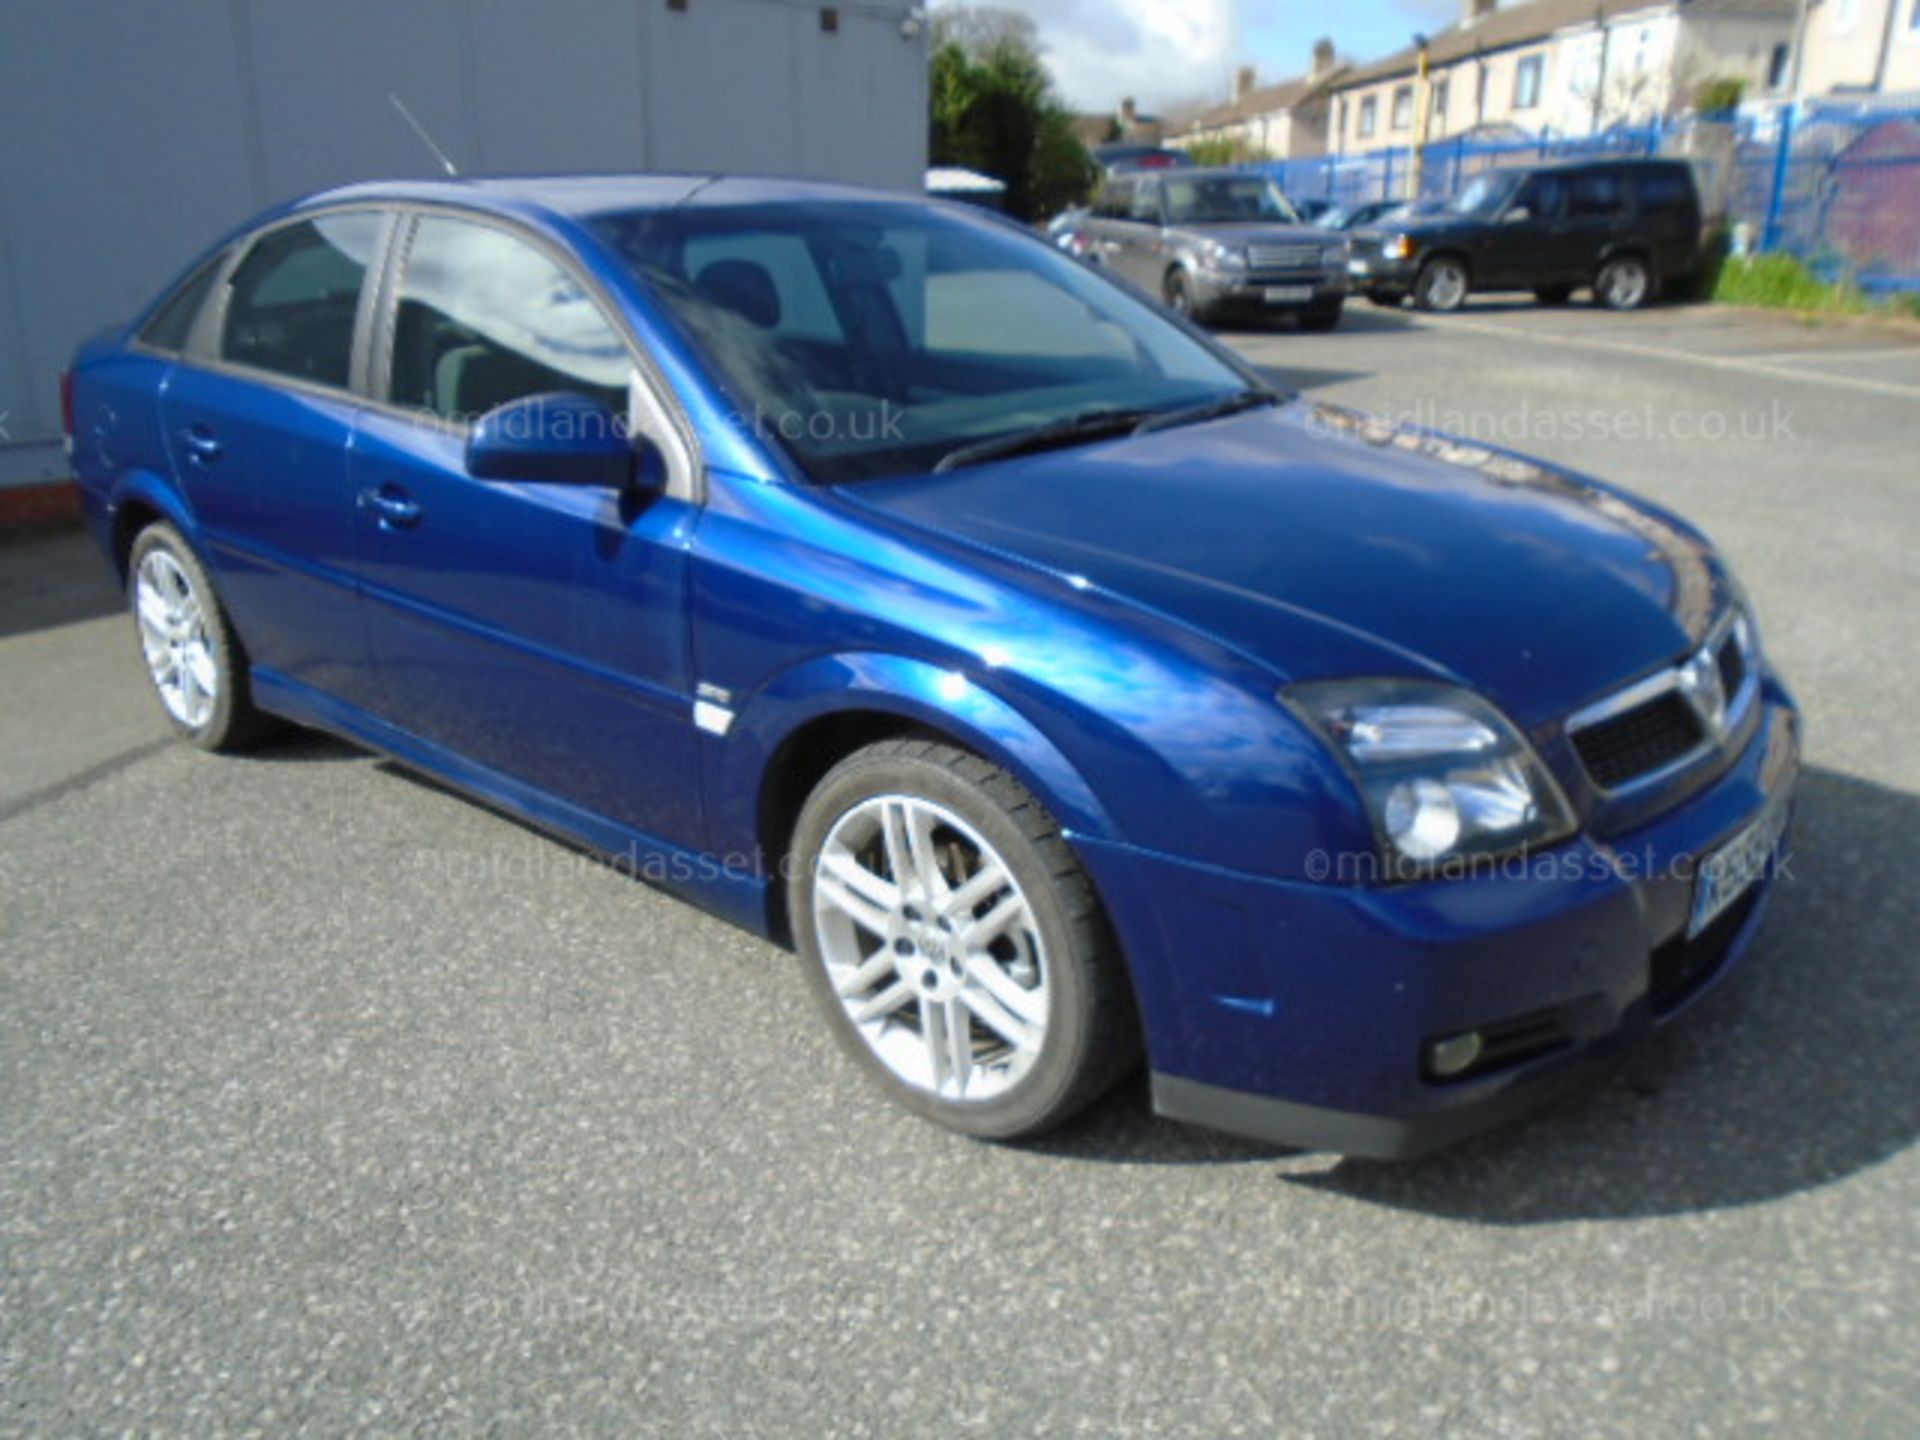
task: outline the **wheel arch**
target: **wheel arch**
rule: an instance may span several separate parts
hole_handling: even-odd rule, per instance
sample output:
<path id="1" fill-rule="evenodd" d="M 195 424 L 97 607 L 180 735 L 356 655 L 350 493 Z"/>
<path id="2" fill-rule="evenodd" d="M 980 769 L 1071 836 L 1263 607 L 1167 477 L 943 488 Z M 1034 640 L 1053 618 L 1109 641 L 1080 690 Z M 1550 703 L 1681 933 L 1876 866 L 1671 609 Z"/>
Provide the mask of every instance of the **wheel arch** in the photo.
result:
<path id="1" fill-rule="evenodd" d="M 818 658 L 785 674 L 753 695 L 731 726 L 709 798 L 713 849 L 727 853 L 754 852 L 769 879 L 778 879 L 801 807 L 821 778 L 845 757 L 876 740 L 921 732 L 972 752 L 1008 771 L 1039 799 L 1067 831 L 1115 839 L 1113 820 L 1080 771 L 1036 725 L 1001 696 L 969 676 L 920 660 L 880 654 L 844 654 Z M 776 931 L 784 926 L 782 886 L 770 886 Z"/>
<path id="2" fill-rule="evenodd" d="M 110 558 L 120 579 L 124 583 L 133 544 L 142 531 L 157 521 L 165 521 L 174 525 L 189 544 L 199 551 L 197 529 L 190 512 L 174 491 L 149 474 L 142 472 L 123 477 L 113 488 L 108 501 L 108 537 Z"/>

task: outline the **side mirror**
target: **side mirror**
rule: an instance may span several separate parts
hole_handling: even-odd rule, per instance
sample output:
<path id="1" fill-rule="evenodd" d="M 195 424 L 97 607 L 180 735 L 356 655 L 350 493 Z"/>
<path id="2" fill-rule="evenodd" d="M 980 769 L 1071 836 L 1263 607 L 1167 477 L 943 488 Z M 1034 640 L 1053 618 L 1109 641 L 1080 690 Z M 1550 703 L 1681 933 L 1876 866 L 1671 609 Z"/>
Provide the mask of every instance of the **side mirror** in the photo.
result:
<path id="1" fill-rule="evenodd" d="M 467 471 L 476 478 L 622 488 L 637 483 L 656 489 L 664 469 L 654 456 L 639 453 L 649 445 L 630 434 L 626 420 L 595 400 L 565 391 L 526 396 L 488 411 L 473 426 L 466 448 Z"/>
<path id="2" fill-rule="evenodd" d="M 1501 218 L 1502 224 L 1508 224 L 1524 222 L 1533 219 L 1533 213 L 1530 208 L 1524 205 L 1517 205 L 1506 211 Z"/>

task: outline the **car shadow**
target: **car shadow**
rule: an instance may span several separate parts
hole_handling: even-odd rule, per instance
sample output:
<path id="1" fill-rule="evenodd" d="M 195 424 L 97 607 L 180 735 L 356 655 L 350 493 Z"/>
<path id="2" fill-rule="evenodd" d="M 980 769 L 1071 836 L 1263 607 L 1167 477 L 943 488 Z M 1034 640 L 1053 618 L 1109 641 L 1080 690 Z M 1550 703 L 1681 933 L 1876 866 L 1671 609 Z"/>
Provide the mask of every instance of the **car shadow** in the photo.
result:
<path id="1" fill-rule="evenodd" d="M 111 569 L 85 530 L 76 524 L 26 528 L 0 537 L 0 639 L 120 613 L 126 602 Z"/>
<path id="2" fill-rule="evenodd" d="M 1379 334 L 1404 331 L 1417 327 L 1419 317 L 1411 311 L 1396 310 L 1375 306 L 1368 302 L 1349 302 L 1337 327 L 1330 331 L 1312 332 L 1303 330 L 1294 319 L 1279 317 L 1264 319 L 1256 317 L 1220 320 L 1209 327 L 1213 333 L 1223 338 L 1252 338 L 1291 335 L 1304 339 L 1337 341 L 1343 336 Z"/>
<path id="3" fill-rule="evenodd" d="M 1329 1158 L 1325 1168 L 1279 1175 L 1282 1182 L 1398 1209 L 1491 1225 L 1620 1219 L 1759 1204 L 1837 1181 L 1902 1153 L 1920 1133 L 1920 957 L 1911 940 L 1918 915 L 1906 866 L 1920 845 L 1920 798 L 1832 771 L 1813 768 L 1803 776 L 1795 855 L 1751 952 L 1727 984 L 1647 1042 L 1603 1081 L 1557 1108 L 1452 1149 L 1407 1164 Z M 1150 1115 L 1142 1086 L 1119 1096 L 1042 1147 L 1064 1157 L 1123 1163 L 1183 1163 L 1279 1157 L 1278 1149 L 1200 1139 Z"/>

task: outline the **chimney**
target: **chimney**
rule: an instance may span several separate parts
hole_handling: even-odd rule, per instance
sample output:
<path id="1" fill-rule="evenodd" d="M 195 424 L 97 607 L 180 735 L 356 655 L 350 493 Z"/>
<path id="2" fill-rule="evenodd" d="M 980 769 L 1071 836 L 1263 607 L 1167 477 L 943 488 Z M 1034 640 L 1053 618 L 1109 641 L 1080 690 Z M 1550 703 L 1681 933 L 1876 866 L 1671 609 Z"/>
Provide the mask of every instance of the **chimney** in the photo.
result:
<path id="1" fill-rule="evenodd" d="M 1478 23 L 1494 13 L 1499 7 L 1498 0 L 1463 0 L 1462 26 L 1468 26 Z"/>
<path id="2" fill-rule="evenodd" d="M 1135 99 L 1131 97 L 1125 97 L 1120 104 L 1120 121 L 1124 127 L 1131 127 L 1137 122 L 1137 109 Z"/>
<path id="3" fill-rule="evenodd" d="M 1312 52 L 1313 59 L 1311 77 L 1317 80 L 1328 74 L 1334 67 L 1336 56 L 1335 46 L 1331 39 L 1323 37 L 1315 42 Z"/>
<path id="4" fill-rule="evenodd" d="M 1256 69 L 1251 66 L 1242 66 L 1235 72 L 1233 92 L 1234 101 L 1242 100 L 1254 90 L 1256 82 Z"/>

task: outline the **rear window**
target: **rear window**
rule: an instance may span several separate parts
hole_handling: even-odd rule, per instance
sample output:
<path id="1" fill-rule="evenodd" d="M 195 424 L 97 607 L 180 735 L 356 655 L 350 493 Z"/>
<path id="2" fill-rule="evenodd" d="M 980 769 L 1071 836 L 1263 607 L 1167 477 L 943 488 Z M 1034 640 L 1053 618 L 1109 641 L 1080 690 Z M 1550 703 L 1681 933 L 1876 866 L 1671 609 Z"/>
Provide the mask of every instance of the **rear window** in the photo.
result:
<path id="1" fill-rule="evenodd" d="M 1693 204 L 1692 187 L 1688 178 L 1683 172 L 1664 170 L 1640 174 L 1636 177 L 1640 208 L 1646 214 L 1681 216 L 1687 214 Z"/>
<path id="2" fill-rule="evenodd" d="M 139 334 L 141 342 L 157 349 L 176 351 L 184 348 L 225 257 L 218 254 L 197 268 L 163 303 Z"/>
<path id="3" fill-rule="evenodd" d="M 329 215 L 273 230 L 258 241 L 233 274 L 222 342 L 222 357 L 238 364 L 344 389 L 349 383 L 354 329 L 363 278 L 381 233 L 383 218 L 374 212 Z"/>

